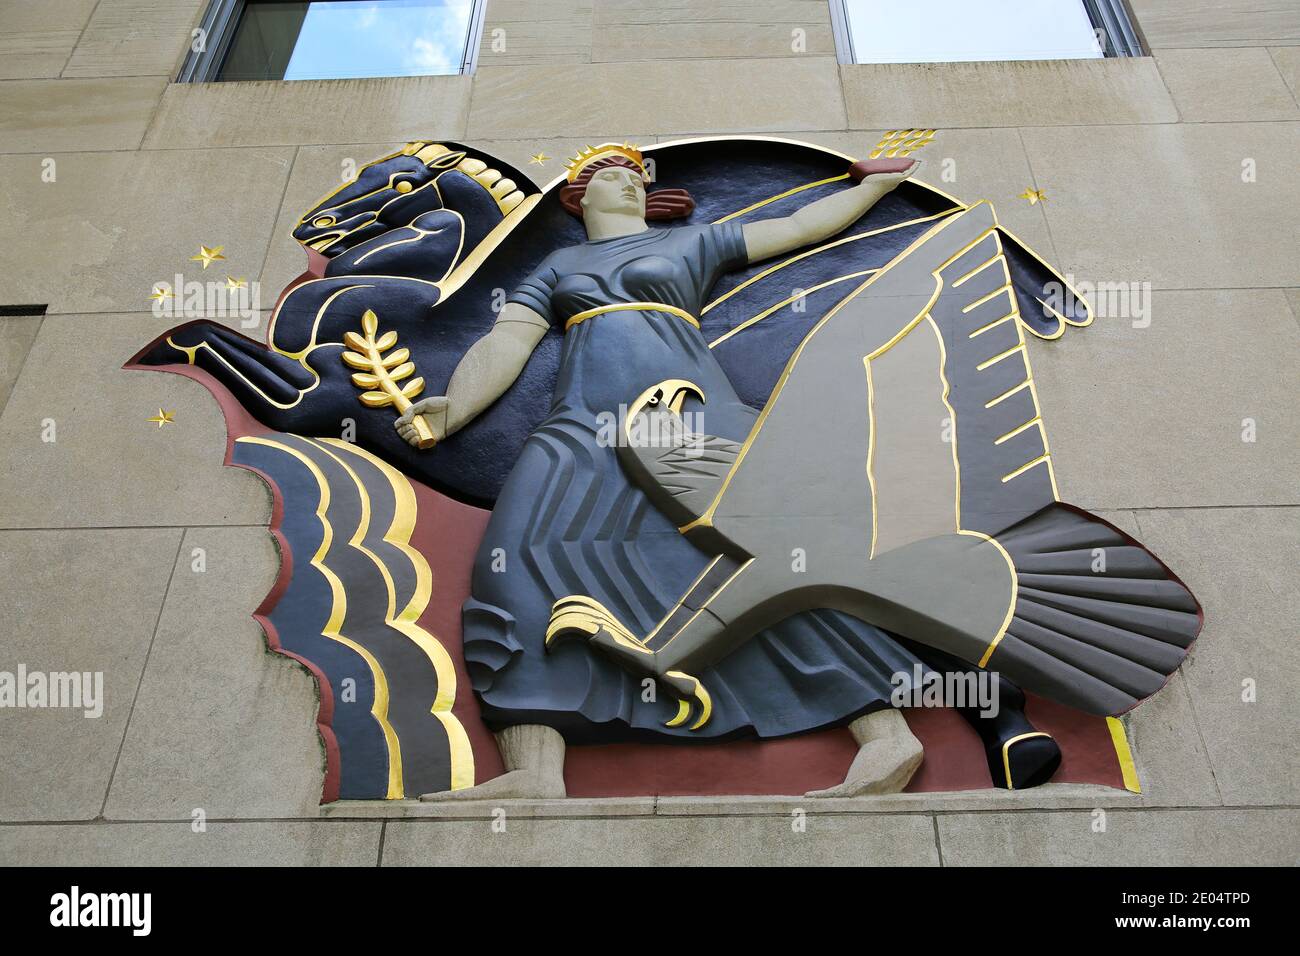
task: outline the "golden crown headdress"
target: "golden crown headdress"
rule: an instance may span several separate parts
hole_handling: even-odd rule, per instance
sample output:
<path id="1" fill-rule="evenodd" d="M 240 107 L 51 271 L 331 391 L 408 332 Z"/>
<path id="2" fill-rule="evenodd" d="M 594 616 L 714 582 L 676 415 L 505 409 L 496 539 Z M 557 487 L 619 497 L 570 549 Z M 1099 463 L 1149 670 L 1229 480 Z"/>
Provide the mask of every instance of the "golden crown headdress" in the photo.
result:
<path id="1" fill-rule="evenodd" d="M 568 171 L 567 178 L 569 182 L 574 182 L 586 166 L 595 160 L 610 155 L 618 155 L 630 160 L 636 165 L 645 178 L 649 179 L 642 153 L 636 145 L 625 143 L 621 145 L 611 143 L 595 147 L 587 145 L 574 157 L 565 163 L 565 167 Z"/>

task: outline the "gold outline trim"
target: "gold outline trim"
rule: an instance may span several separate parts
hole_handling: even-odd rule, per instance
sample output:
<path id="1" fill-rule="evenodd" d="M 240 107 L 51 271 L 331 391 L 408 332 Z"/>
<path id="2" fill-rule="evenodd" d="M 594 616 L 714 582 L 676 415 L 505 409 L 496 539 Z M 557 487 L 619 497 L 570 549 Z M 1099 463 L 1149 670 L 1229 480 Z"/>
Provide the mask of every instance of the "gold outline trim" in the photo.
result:
<path id="1" fill-rule="evenodd" d="M 955 208 L 940 213 L 845 237 L 833 241 L 804 251 L 770 267 L 756 274 L 707 304 L 701 310 L 701 315 L 706 314 L 717 305 L 756 282 L 767 277 L 792 264 L 817 253 L 851 242 L 903 228 L 952 216 L 965 210 Z"/>
<path id="2" fill-rule="evenodd" d="M 1012 744 L 1025 739 L 1040 737 L 1052 737 L 1047 732 L 1035 731 L 1014 736 L 1002 744 L 1002 748 L 1003 764 L 1008 790 L 1014 790 L 1009 764 L 1009 749 Z"/>
<path id="3" fill-rule="evenodd" d="M 709 343 L 709 348 L 713 348 L 740 332 L 745 330 L 801 298 L 806 298 L 809 294 L 850 279 L 868 277 L 878 270 L 871 269 L 836 277 L 804 290 L 801 294 L 792 296 L 749 318 Z"/>
<path id="4" fill-rule="evenodd" d="M 1045 260 L 1028 244 L 1004 226 L 999 223 L 999 228 L 1003 234 L 1015 242 L 1026 252 L 1036 260 L 1050 273 L 1058 278 L 1075 299 L 1082 304 L 1087 315 L 1086 321 L 1080 322 L 1072 321 L 1056 313 L 1062 320 L 1061 327 L 1054 335 L 1048 336 L 1042 335 L 1022 321 L 1032 334 L 1041 339 L 1050 341 L 1060 338 L 1067 326 L 1086 327 L 1093 323 L 1095 316 L 1090 303 L 1057 269 Z M 1041 305 L 1047 304 L 1038 299 Z"/>
<path id="5" fill-rule="evenodd" d="M 1019 318 L 1015 311 L 1013 311 L 981 327 L 974 330 L 967 335 L 967 339 L 972 339 L 985 332 L 1009 320 Z"/>
<path id="6" fill-rule="evenodd" d="M 1138 794 L 1142 793 L 1134 759 L 1128 740 L 1126 729 L 1120 719 L 1109 715 L 1106 719 L 1112 743 L 1120 766 L 1125 789 Z"/>
<path id="7" fill-rule="evenodd" d="M 1006 483 L 1026 472 L 1037 465 L 1046 462 L 1050 463 L 1050 453 L 1046 452 L 1045 453 L 1024 464 L 1012 472 L 1002 477 L 1001 482 Z"/>
<path id="8" fill-rule="evenodd" d="M 948 356 L 943 333 L 929 311 L 945 288 L 956 288 L 944 282 L 943 271 L 990 236 L 994 237 L 995 254 L 982 268 L 995 261 L 1001 262 L 1007 275 L 1005 256 L 997 229 L 996 211 L 988 204 L 995 224 L 930 272 L 935 280 L 935 290 L 926 306 L 903 330 L 863 359 L 867 382 L 868 404 L 868 448 L 866 470 L 872 497 L 872 531 L 869 559 L 875 559 L 878 536 L 877 499 L 873 465 L 876 451 L 875 418 L 875 391 L 871 368 L 872 360 L 887 352 L 924 320 L 929 324 L 939 346 L 938 378 L 942 387 L 941 399 L 948 411 L 953 430 L 952 453 L 955 487 L 954 512 L 954 530 L 957 534 L 976 537 L 994 545 L 1008 567 L 1011 592 L 1006 613 L 998 630 L 982 656 L 979 666 L 983 668 L 1009 628 L 1018 599 L 1018 576 L 1011 556 L 997 539 L 982 532 L 961 528 L 961 468 L 958 450 L 957 414 L 949 399 L 951 385 L 946 374 Z M 887 265 L 886 269 L 912 252 L 915 243 Z M 1013 289 L 1010 294 L 1013 310 L 1010 317 L 1019 317 Z M 918 242 L 946 226 L 945 221 L 932 228 Z M 875 276 L 848 297 L 853 298 L 874 280 Z M 784 374 L 773 393 L 774 398 L 786 379 Z M 1024 346 L 1023 333 L 1018 332 L 1019 348 Z M 832 315 L 847 299 L 836 305 Z M 1028 372 L 1028 357 L 1026 348 L 1026 367 Z M 1041 423 L 1041 414 L 1034 421 Z M 1045 431 L 1042 438 L 1046 449 Z M 711 517 L 712 508 L 705 514 Z"/>
<path id="9" fill-rule="evenodd" d="M 699 330 L 700 326 L 699 321 L 687 311 L 668 304 L 652 302 L 631 302 L 602 306 L 582 311 L 570 317 L 566 322 L 564 327 L 566 331 L 574 326 L 600 315 L 613 312 L 626 311 L 657 311 L 676 316 Z"/>
<path id="10" fill-rule="evenodd" d="M 851 177 L 847 173 L 797 186 L 755 203 L 713 221 L 715 225 L 727 222 L 772 203 L 809 189 L 828 184 L 845 180 Z"/>
<path id="11" fill-rule="evenodd" d="M 994 445 L 999 445 L 1035 425 L 1041 425 L 1043 420 L 1039 417 L 1035 417 L 999 437 L 994 440 Z"/>
<path id="12" fill-rule="evenodd" d="M 1007 283 L 975 301 L 963 307 L 961 311 L 963 315 L 967 314 L 985 304 L 991 301 L 1003 293 L 1007 293 L 1009 298 L 1015 293 L 1012 285 L 1009 280 Z M 1003 258 L 1000 253 L 994 261 L 999 261 Z"/>
<path id="13" fill-rule="evenodd" d="M 669 611 L 665 614 L 643 641 L 647 648 L 653 651 L 649 646 L 650 641 L 654 639 L 667 621 L 682 607 L 686 598 L 690 596 L 716 564 L 725 556 L 721 553 L 717 553 L 706 565 Z"/>
<path id="14" fill-rule="evenodd" d="M 1025 380 L 993 399 L 984 406 L 986 410 L 990 409 L 1017 392 L 1032 384 L 1028 375 Z"/>
<path id="15" fill-rule="evenodd" d="M 740 564 L 714 592 L 701 605 L 682 627 L 658 648 L 653 649 L 653 653 L 658 654 L 667 648 L 704 611 L 757 559 L 751 557 Z M 662 626 L 662 620 L 655 630 Z M 690 592 L 683 596 L 689 596 Z"/>

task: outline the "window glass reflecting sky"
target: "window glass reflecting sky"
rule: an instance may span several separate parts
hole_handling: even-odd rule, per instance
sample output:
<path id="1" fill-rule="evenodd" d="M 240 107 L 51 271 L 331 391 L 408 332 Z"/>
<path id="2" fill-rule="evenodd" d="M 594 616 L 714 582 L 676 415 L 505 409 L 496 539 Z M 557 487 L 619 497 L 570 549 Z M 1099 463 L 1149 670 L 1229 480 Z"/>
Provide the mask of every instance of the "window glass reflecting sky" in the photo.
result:
<path id="1" fill-rule="evenodd" d="M 1094 58 L 1104 56 L 1081 0 L 846 0 L 856 62 L 945 62 L 1008 59 Z"/>
<path id="2" fill-rule="evenodd" d="M 310 3 L 284 77 L 288 80 L 410 75 L 455 74 L 460 71 L 467 40 L 472 0 L 325 0 Z"/>

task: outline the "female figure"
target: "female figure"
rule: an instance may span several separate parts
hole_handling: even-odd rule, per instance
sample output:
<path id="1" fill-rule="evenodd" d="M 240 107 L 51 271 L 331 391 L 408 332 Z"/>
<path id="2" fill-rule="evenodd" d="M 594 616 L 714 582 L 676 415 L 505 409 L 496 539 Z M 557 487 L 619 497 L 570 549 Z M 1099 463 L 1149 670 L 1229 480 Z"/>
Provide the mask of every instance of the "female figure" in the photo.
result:
<path id="1" fill-rule="evenodd" d="M 646 221 L 689 215 L 694 203 L 682 190 L 645 191 L 648 178 L 639 152 L 627 147 L 605 147 L 578 158 L 559 197 L 565 208 L 582 218 L 589 241 L 554 252 L 509 296 L 491 331 L 469 349 L 451 376 L 446 395 L 420 401 L 396 422 L 407 442 L 418 442 L 414 419 L 421 415 L 438 441 L 456 432 L 508 390 L 551 325 L 564 329 L 565 339 L 552 410 L 527 442 L 497 501 L 475 564 L 471 599 L 464 607 L 465 657 L 486 720 L 499 734 L 515 789 L 503 778 L 492 794 L 563 795 L 556 767 L 537 774 L 537 754 L 559 739 L 545 730 L 524 741 L 520 726 L 553 727 L 572 743 L 674 737 L 717 739 L 742 735 L 781 736 L 852 720 L 858 741 L 873 751 L 845 792 L 902 786 L 920 761 L 920 748 L 890 704 L 891 676 L 919 666 L 913 650 L 883 631 L 835 611 L 798 614 L 756 636 L 700 677 L 713 694 L 709 721 L 693 727 L 676 721 L 677 701 L 580 644 L 544 647 L 553 603 L 564 595 L 587 594 L 640 634 L 648 634 L 706 567 L 707 556 L 689 543 L 622 470 L 614 444 L 621 408 L 654 383 L 683 378 L 701 387 L 708 406 L 689 396 L 678 411 L 695 417 L 698 432 L 742 442 L 758 413 L 739 399 L 699 329 L 699 316 L 717 279 L 726 272 L 828 239 L 854 222 L 918 168 L 867 175 L 860 183 L 805 205 L 789 216 L 752 222 L 653 227 Z M 1055 744 L 1045 761 L 1055 767 Z"/>

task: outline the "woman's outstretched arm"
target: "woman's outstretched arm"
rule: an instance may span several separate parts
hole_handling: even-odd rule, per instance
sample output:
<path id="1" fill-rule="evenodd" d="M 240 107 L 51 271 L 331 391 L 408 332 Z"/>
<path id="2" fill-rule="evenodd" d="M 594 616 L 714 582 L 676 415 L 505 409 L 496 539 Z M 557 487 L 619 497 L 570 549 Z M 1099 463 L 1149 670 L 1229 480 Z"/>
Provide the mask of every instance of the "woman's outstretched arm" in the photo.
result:
<path id="1" fill-rule="evenodd" d="M 753 263 L 816 243 L 835 235 L 859 218 L 877 202 L 916 172 L 920 165 L 919 159 L 905 173 L 871 174 L 858 185 L 837 192 L 801 207 L 789 216 L 756 221 L 742 226 L 749 262 Z"/>
<path id="2" fill-rule="evenodd" d="M 422 416 L 436 440 L 441 441 L 471 421 L 505 392 L 517 378 L 549 327 L 547 320 L 535 311 L 519 303 L 507 301 L 490 331 L 472 345 L 457 365 L 449 381 L 445 395 L 424 399 L 413 404 L 395 423 L 399 434 L 410 444 L 418 446 L 419 438 L 414 425 L 415 416 Z"/>

